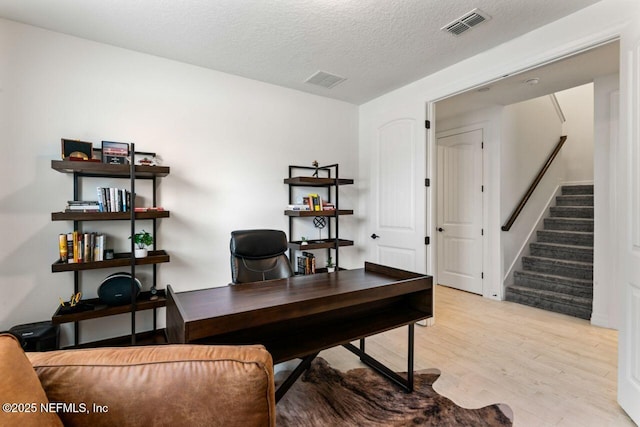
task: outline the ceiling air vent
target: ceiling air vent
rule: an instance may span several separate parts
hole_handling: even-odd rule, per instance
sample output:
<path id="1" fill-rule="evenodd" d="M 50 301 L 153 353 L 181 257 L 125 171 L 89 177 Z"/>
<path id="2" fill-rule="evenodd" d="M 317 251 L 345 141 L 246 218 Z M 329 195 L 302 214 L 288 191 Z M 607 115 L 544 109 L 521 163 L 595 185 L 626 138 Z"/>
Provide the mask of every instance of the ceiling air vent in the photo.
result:
<path id="1" fill-rule="evenodd" d="M 448 32 L 457 36 L 477 25 L 487 20 L 491 19 L 491 17 L 485 13 L 476 8 L 459 18 L 453 21 L 441 28 L 442 31 Z"/>
<path id="2" fill-rule="evenodd" d="M 319 86 L 326 88 L 332 88 L 337 85 L 346 80 L 346 78 L 332 74 L 322 71 L 318 71 L 304 81 L 307 83 Z"/>

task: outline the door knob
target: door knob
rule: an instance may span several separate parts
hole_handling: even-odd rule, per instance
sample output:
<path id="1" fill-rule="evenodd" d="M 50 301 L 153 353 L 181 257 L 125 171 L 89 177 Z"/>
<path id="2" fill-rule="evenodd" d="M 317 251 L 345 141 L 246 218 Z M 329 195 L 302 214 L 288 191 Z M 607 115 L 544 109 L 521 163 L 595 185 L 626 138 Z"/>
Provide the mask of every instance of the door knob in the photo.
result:
<path id="1" fill-rule="evenodd" d="M 440 228 L 439 226 L 438 231 L 441 232 L 445 231 L 441 226 Z"/>
<path id="2" fill-rule="evenodd" d="M 379 236 L 374 233 L 370 236 L 372 239 L 376 239 L 380 237 L 381 236 Z"/>

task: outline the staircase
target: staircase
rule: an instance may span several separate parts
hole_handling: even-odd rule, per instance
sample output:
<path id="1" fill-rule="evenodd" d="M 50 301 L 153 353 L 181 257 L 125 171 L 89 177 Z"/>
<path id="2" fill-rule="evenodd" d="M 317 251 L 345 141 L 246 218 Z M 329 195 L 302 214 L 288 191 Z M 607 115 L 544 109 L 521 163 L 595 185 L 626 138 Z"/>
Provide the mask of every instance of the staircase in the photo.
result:
<path id="1" fill-rule="evenodd" d="M 544 229 L 537 232 L 537 242 L 530 243 L 530 256 L 522 257 L 523 271 L 514 272 L 514 284 L 506 287 L 506 300 L 547 310 L 562 313 L 584 319 L 590 319 L 592 311 L 593 285 L 593 232 L 594 228 L 593 185 L 562 186 L 561 195 L 556 197 L 556 206 L 550 208 L 550 216 L 544 219 Z"/>

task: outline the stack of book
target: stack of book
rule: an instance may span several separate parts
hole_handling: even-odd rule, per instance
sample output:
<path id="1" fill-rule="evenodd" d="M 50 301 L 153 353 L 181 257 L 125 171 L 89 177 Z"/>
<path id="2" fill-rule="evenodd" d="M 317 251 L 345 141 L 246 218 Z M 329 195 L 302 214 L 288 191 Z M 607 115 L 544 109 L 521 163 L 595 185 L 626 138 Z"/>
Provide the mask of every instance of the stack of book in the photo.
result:
<path id="1" fill-rule="evenodd" d="M 64 212 L 97 212 L 101 211 L 100 206 L 98 201 L 77 201 L 68 201 L 67 206 Z"/>
<path id="2" fill-rule="evenodd" d="M 102 212 L 126 212 L 130 211 L 131 203 L 131 193 L 125 189 L 104 187 L 97 187 L 99 211 Z"/>
<path id="3" fill-rule="evenodd" d="M 312 253 L 308 252 L 302 252 L 302 256 L 297 257 L 297 266 L 298 266 L 297 270 L 298 274 L 306 275 L 311 274 L 315 274 L 316 270 L 316 263 L 315 257 Z"/>
<path id="4" fill-rule="evenodd" d="M 289 210 L 300 211 L 309 211 L 311 210 L 309 206 L 305 204 L 290 204 L 287 209 Z"/>
<path id="5" fill-rule="evenodd" d="M 106 235 L 94 232 L 90 233 L 83 233 L 76 231 L 59 235 L 59 243 L 60 261 L 67 263 L 78 263 L 104 261 L 104 252 L 106 241 Z"/>

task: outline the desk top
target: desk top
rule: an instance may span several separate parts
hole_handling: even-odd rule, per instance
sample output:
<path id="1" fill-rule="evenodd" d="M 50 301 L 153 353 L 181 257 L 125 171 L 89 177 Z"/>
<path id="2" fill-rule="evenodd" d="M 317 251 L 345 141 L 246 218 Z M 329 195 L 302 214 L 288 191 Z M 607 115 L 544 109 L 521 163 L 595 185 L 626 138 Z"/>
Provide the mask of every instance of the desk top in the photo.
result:
<path id="1" fill-rule="evenodd" d="M 262 326 L 269 323 L 286 322 L 318 315 L 348 311 L 356 307 L 385 303 L 404 296 L 418 294 L 423 296 L 425 291 L 429 290 L 429 298 L 412 298 L 411 306 L 422 313 L 422 318 L 431 316 L 432 277 L 366 262 L 364 268 L 265 281 L 176 293 L 168 286 L 167 319 L 167 331 L 171 342 L 191 342 L 204 338 Z"/>

